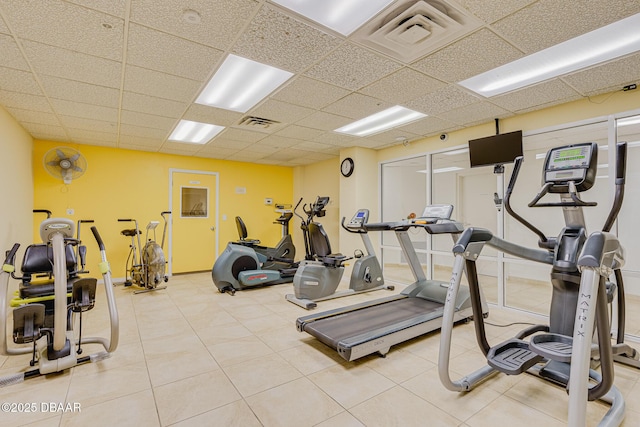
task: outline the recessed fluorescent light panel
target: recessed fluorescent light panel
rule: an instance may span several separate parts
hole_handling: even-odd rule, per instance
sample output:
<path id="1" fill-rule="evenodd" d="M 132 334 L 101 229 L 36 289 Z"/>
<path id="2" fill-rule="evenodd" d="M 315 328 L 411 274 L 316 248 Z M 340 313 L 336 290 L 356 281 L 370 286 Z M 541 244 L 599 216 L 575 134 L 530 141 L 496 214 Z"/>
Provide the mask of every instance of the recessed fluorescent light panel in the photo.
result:
<path id="1" fill-rule="evenodd" d="M 294 74 L 277 68 L 230 54 L 225 60 L 195 101 L 196 103 L 244 113 L 289 79 Z"/>
<path id="2" fill-rule="evenodd" d="M 368 136 L 380 132 L 426 117 L 425 114 L 399 106 L 395 106 L 347 125 L 335 130 L 337 132 L 357 136 Z"/>
<path id="3" fill-rule="evenodd" d="M 490 97 L 518 89 L 598 64 L 613 59 L 636 52 L 640 50 L 640 13 L 624 19 L 517 60 L 463 81 L 458 84 L 486 97 Z"/>
<path id="4" fill-rule="evenodd" d="M 191 121 L 185 120 L 181 120 L 168 138 L 171 141 L 199 144 L 205 144 L 224 129 L 224 127 L 216 125 Z"/>
<path id="5" fill-rule="evenodd" d="M 279 0 L 272 0 L 273 2 L 304 16 L 345 36 L 347 36 L 376 15 L 394 0 Z"/>

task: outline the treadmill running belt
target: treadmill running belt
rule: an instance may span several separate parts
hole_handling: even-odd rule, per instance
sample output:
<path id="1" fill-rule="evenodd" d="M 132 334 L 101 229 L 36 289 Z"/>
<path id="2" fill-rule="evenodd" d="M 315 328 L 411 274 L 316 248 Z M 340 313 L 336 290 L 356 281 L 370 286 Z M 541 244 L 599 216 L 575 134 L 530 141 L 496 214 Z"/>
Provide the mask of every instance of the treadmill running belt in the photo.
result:
<path id="1" fill-rule="evenodd" d="M 325 344 L 335 349 L 342 340 L 359 335 L 388 326 L 405 322 L 415 317 L 423 315 L 438 308 L 442 308 L 442 304 L 419 298 L 405 298 L 383 304 L 362 309 L 315 321 L 304 325 L 304 330 Z"/>

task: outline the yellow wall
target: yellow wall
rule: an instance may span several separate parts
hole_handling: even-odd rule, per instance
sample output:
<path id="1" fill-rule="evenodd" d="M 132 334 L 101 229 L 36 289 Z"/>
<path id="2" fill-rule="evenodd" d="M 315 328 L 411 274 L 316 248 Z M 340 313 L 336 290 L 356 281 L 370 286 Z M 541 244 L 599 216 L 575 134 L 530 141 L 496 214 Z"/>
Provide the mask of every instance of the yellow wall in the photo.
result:
<path id="1" fill-rule="evenodd" d="M 33 207 L 33 184 L 31 164 L 31 159 L 33 144 L 33 139 L 13 118 L 4 108 L 0 106 L 0 158 L 0 179 L 3 191 L 3 205 L 0 211 L 0 249 L 4 260 L 4 252 L 10 249 L 14 243 L 20 243 L 21 247 L 16 258 L 16 264 L 19 269 L 24 248 L 31 242 L 31 233 L 32 229 L 31 214 Z"/>
<path id="2" fill-rule="evenodd" d="M 217 233 L 220 251 L 224 249 L 227 242 L 238 238 L 234 219 L 236 215 L 242 216 L 251 236 L 271 245 L 275 244 L 280 238 L 280 226 L 272 224 L 277 215 L 274 211 L 274 206 L 266 206 L 263 199 L 271 198 L 278 203 L 291 203 L 293 199 L 293 168 L 144 152 L 93 146 L 69 144 L 47 141 L 35 141 L 33 153 L 34 205 L 36 209 L 49 209 L 56 216 L 71 218 L 74 222 L 80 219 L 93 219 L 104 240 L 114 277 L 119 278 L 124 277 L 129 238 L 120 235 L 121 229 L 130 228 L 131 223 L 118 223 L 117 218 L 135 218 L 142 229 L 150 220 L 161 220 L 159 213 L 168 209 L 170 168 L 218 172 L 220 189 L 218 211 L 221 219 Z M 87 160 L 88 166 L 85 174 L 68 185 L 50 175 L 45 171 L 42 160 L 47 151 L 60 145 L 78 149 Z M 88 248 L 88 268 L 93 271 L 99 259 L 97 247 L 88 227 L 82 229 L 82 239 Z M 36 229 L 43 216 L 35 215 L 33 223 L 34 239 L 38 238 Z M 236 187 L 246 187 L 246 194 L 236 194 Z M 188 250 L 198 250 L 199 242 L 195 241 Z M 67 215 L 67 209 L 74 209 L 74 215 Z M 161 237 L 161 228 L 157 237 Z"/>

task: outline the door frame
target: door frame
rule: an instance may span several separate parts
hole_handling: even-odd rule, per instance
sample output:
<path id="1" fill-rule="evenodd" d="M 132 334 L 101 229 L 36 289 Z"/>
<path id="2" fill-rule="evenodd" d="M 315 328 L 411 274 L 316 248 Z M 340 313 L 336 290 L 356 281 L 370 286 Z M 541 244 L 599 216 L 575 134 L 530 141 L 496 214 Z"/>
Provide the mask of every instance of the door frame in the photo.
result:
<path id="1" fill-rule="evenodd" d="M 219 226 L 219 194 L 220 178 L 218 172 L 173 168 L 169 168 L 168 191 L 168 210 L 172 211 L 173 197 L 173 174 L 177 173 L 198 174 L 211 175 L 215 177 L 215 209 L 214 224 L 215 230 L 213 230 L 215 235 L 215 257 L 219 252 L 218 230 Z M 167 275 L 172 276 L 172 257 L 173 217 L 173 211 L 172 214 L 168 229 L 168 254 Z M 208 203 L 212 203 L 210 199 Z"/>

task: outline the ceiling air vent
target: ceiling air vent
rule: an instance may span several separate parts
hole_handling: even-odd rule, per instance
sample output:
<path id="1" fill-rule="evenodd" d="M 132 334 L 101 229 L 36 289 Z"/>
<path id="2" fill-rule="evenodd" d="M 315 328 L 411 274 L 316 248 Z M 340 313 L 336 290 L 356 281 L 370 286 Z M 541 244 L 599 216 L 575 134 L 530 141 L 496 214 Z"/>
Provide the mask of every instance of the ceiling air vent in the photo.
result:
<path id="1" fill-rule="evenodd" d="M 428 0 L 409 0 L 395 4 L 359 29 L 353 36 L 353 40 L 407 63 L 412 62 L 473 31 L 481 26 L 482 22 L 452 1 Z"/>
<path id="2" fill-rule="evenodd" d="M 264 131 L 272 131 L 280 122 L 274 120 L 252 116 L 246 116 L 238 123 L 238 127 L 249 128 L 253 130 Z"/>

